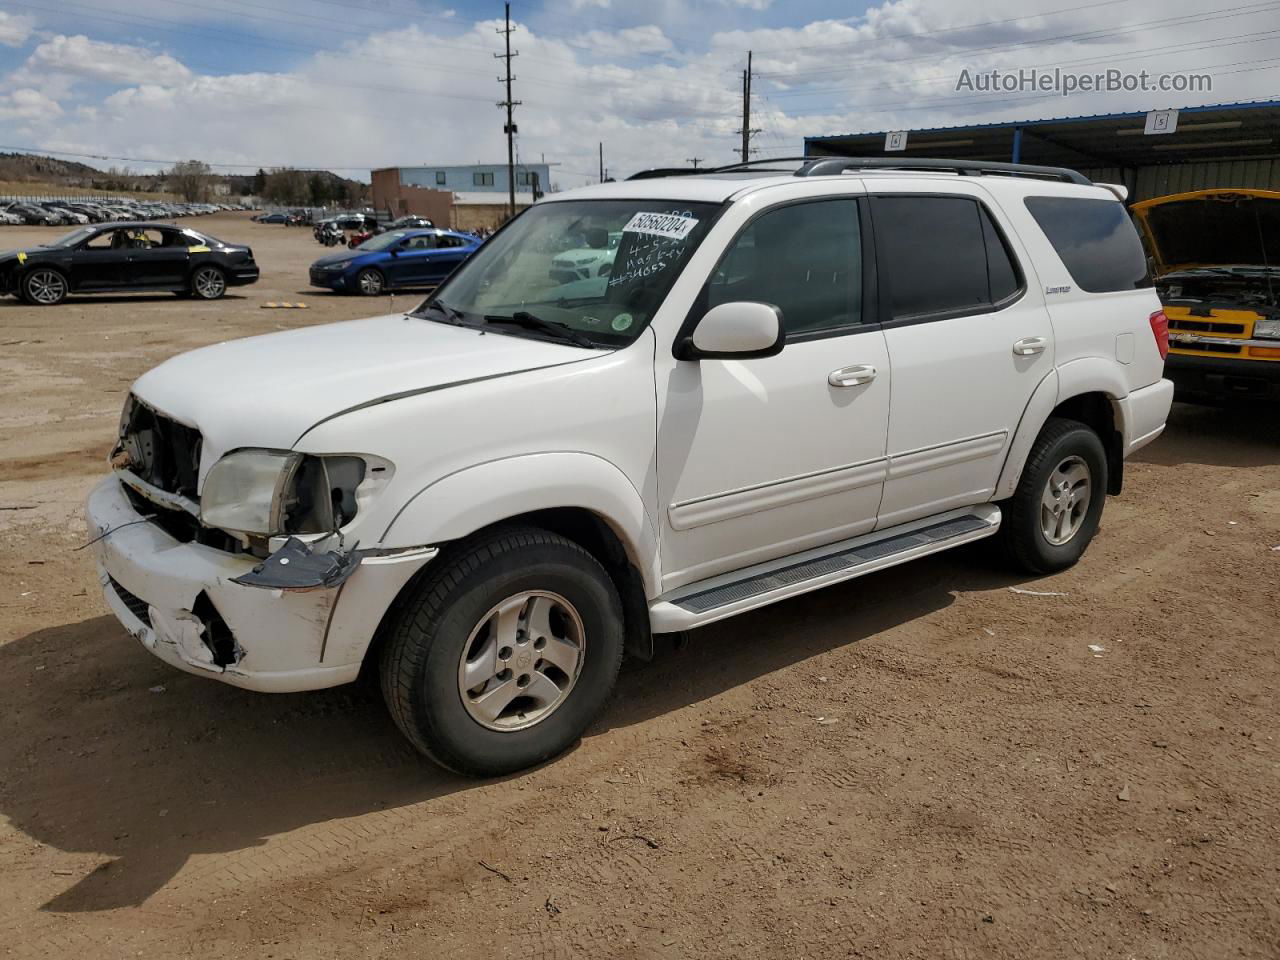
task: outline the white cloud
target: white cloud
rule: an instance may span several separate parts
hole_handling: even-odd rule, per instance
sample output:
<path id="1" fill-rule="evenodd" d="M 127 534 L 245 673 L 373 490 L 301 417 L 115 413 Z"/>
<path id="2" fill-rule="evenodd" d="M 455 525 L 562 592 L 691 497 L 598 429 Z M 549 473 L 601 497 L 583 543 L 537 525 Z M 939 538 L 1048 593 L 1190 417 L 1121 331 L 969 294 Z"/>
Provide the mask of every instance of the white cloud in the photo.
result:
<path id="1" fill-rule="evenodd" d="M 16 15 L 0 11 L 0 45 L 11 47 L 17 47 L 23 45 L 29 37 L 34 26 L 34 18 L 27 15 Z"/>
<path id="2" fill-rule="evenodd" d="M 674 45 L 658 26 L 647 25 L 610 32 L 599 30 L 591 30 L 576 37 L 573 42 L 574 47 L 597 57 L 609 57 L 622 58 L 640 56 L 647 54 L 668 52 L 674 50 Z"/>
<path id="3" fill-rule="evenodd" d="M 146 83 L 170 84 L 185 80 L 191 76 L 191 71 L 171 56 L 157 53 L 142 47 L 95 41 L 83 35 L 69 36 L 57 35 L 36 47 L 21 70 L 30 76 L 46 76 L 50 74 L 119 86 Z"/>
<path id="4" fill-rule="evenodd" d="M 39 91 L 27 87 L 0 96 L 0 119 L 11 120 L 46 121 L 59 117 L 63 112 L 59 104 Z"/>

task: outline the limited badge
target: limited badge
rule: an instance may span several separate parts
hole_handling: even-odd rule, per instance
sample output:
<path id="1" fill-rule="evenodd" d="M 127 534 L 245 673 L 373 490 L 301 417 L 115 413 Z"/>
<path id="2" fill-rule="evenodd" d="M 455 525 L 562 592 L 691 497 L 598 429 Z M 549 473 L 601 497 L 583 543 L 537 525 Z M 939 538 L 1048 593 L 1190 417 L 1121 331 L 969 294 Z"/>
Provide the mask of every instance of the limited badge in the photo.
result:
<path id="1" fill-rule="evenodd" d="M 627 313 L 619 313 L 613 320 L 611 324 L 613 330 L 617 332 L 623 332 L 629 329 L 633 322 L 633 318 L 631 314 Z"/>

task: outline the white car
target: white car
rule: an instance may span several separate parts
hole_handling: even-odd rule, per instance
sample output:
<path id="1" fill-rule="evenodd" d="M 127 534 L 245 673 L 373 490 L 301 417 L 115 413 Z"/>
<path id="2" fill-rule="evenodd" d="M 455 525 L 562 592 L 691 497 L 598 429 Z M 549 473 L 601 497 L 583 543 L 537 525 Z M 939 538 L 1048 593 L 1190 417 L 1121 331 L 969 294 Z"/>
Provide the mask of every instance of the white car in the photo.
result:
<path id="1" fill-rule="evenodd" d="M 557 254 L 551 261 L 548 275 L 558 283 L 569 283 L 609 276 L 622 236 L 620 231 L 607 232 L 602 229 L 598 231 L 598 245 L 570 249 Z"/>
<path id="2" fill-rule="evenodd" d="M 1162 375 L 1168 330 L 1119 188 L 1096 186 L 1071 171 L 995 164 L 821 159 L 803 162 L 794 175 L 743 168 L 607 184 L 548 196 L 495 235 L 414 311 L 221 343 L 172 358 L 134 383 L 107 476 L 88 497 L 88 522 L 107 604 L 145 648 L 179 669 L 258 691 L 302 691 L 353 682 L 365 667 L 377 672 L 394 720 L 420 750 L 456 771 L 488 776 L 529 766 L 568 748 L 603 710 L 624 654 L 651 656 L 654 634 L 687 631 L 785 598 L 997 534 L 1021 569 L 1044 574 L 1075 564 L 1097 530 L 1106 495 L 1120 493 L 1124 459 L 1162 433 L 1173 391 Z M 609 278 L 587 284 L 549 285 L 547 263 L 586 219 L 621 235 Z"/>

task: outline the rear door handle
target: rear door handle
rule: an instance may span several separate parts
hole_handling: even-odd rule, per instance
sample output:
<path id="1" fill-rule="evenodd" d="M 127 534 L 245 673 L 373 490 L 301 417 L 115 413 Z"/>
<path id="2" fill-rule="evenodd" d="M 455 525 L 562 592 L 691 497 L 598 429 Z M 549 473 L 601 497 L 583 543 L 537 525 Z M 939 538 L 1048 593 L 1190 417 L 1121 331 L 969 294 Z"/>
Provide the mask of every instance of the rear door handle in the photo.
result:
<path id="1" fill-rule="evenodd" d="M 1047 338 L 1043 337 L 1029 337 L 1017 341 L 1013 346 L 1013 353 L 1017 356 L 1032 356 L 1040 354 L 1045 351 L 1047 344 Z"/>
<path id="2" fill-rule="evenodd" d="M 829 374 L 828 381 L 831 386 L 838 387 L 850 387 L 865 384 L 874 380 L 877 375 L 876 367 L 868 364 L 859 364 L 837 369 Z"/>

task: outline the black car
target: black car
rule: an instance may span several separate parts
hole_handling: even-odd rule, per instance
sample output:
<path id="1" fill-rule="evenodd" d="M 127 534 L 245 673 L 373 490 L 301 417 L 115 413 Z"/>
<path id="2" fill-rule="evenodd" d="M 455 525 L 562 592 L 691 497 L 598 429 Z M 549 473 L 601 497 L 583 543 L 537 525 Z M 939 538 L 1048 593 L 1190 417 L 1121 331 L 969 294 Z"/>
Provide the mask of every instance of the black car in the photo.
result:
<path id="1" fill-rule="evenodd" d="M 211 300 L 221 297 L 229 286 L 256 283 L 260 274 L 250 247 L 227 243 L 192 229 L 140 222 L 83 226 L 47 244 L 0 253 L 0 294 L 13 294 L 36 306 L 59 304 L 68 294 L 137 291 L 167 291 Z"/>

